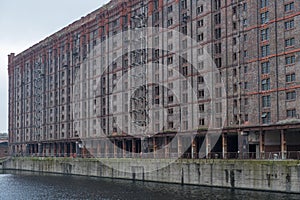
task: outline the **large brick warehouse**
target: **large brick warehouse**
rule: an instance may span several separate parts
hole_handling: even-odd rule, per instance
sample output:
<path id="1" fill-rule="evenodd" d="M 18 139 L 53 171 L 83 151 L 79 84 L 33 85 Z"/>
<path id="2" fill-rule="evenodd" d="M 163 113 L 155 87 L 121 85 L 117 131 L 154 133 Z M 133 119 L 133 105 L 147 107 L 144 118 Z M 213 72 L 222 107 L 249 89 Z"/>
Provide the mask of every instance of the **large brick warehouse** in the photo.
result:
<path id="1" fill-rule="evenodd" d="M 9 88 L 9 150 L 11 155 L 54 156 L 134 157 L 141 156 L 164 158 L 175 157 L 198 158 L 275 158 L 299 158 L 300 144 L 300 121 L 299 117 L 300 93 L 300 35 L 300 1 L 292 0 L 114 0 L 50 36 L 32 47 L 17 55 L 10 54 L 8 60 Z"/>

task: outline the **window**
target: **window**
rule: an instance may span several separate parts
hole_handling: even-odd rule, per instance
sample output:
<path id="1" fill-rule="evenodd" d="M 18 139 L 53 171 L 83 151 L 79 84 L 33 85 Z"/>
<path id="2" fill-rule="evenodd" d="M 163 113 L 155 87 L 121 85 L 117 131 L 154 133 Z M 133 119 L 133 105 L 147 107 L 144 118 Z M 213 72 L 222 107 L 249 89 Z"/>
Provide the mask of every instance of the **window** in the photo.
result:
<path id="1" fill-rule="evenodd" d="M 221 13 L 219 13 L 214 16 L 215 25 L 217 25 L 221 23 Z"/>
<path id="2" fill-rule="evenodd" d="M 222 96 L 222 88 L 215 88 L 215 97 L 217 98 L 221 98 Z"/>
<path id="3" fill-rule="evenodd" d="M 290 118 L 295 118 L 297 116 L 296 111 L 296 109 L 290 109 L 292 110 L 287 110 L 287 117 Z"/>
<path id="4" fill-rule="evenodd" d="M 249 99 L 247 98 L 244 99 L 244 105 L 246 105 L 244 106 L 249 105 Z"/>
<path id="5" fill-rule="evenodd" d="M 222 111 L 222 103 L 220 102 L 216 103 L 215 104 L 215 112 L 217 113 L 221 113 Z"/>
<path id="6" fill-rule="evenodd" d="M 202 19 L 197 21 L 197 25 L 198 27 L 202 27 L 204 24 L 204 20 Z"/>
<path id="7" fill-rule="evenodd" d="M 270 55 L 270 45 L 265 45 L 261 47 L 261 57 L 265 57 Z"/>
<path id="8" fill-rule="evenodd" d="M 187 48 L 187 40 L 186 39 L 182 41 L 182 48 L 185 49 Z"/>
<path id="9" fill-rule="evenodd" d="M 222 53 L 222 44 L 221 43 L 217 43 L 216 45 L 215 43 L 215 53 L 218 54 Z"/>
<path id="10" fill-rule="evenodd" d="M 198 81 L 197 79 L 198 83 L 199 84 L 203 84 L 204 82 L 204 77 L 202 76 L 198 76 Z"/>
<path id="11" fill-rule="evenodd" d="M 172 5 L 167 8 L 167 12 L 169 13 L 173 12 L 173 6 Z"/>
<path id="12" fill-rule="evenodd" d="M 199 42 L 204 40 L 204 35 L 205 34 L 201 33 L 197 35 L 197 41 Z"/>
<path id="13" fill-rule="evenodd" d="M 263 124 L 267 124 L 271 123 L 271 113 L 269 112 L 266 112 L 262 113 L 262 122 Z"/>
<path id="14" fill-rule="evenodd" d="M 216 58 L 215 61 L 216 67 L 219 68 L 222 66 L 222 58 Z"/>
<path id="15" fill-rule="evenodd" d="M 266 96 L 263 96 L 262 99 L 262 107 L 264 108 L 271 107 L 271 99 L 270 95 Z"/>
<path id="16" fill-rule="evenodd" d="M 270 90 L 270 79 L 269 78 L 267 79 L 262 80 L 262 91 Z"/>
<path id="17" fill-rule="evenodd" d="M 167 27 L 171 26 L 173 23 L 173 19 L 171 18 L 169 19 L 168 19 L 167 23 Z"/>
<path id="18" fill-rule="evenodd" d="M 286 39 L 285 42 L 285 47 L 288 47 L 296 45 L 295 44 L 295 38 L 288 38 L 290 39 Z"/>
<path id="19" fill-rule="evenodd" d="M 168 103 L 173 103 L 174 99 L 173 96 L 169 96 L 168 99 Z"/>
<path id="20" fill-rule="evenodd" d="M 285 63 L 286 65 L 295 64 L 295 55 L 291 55 L 293 56 L 289 56 L 285 58 Z"/>
<path id="21" fill-rule="evenodd" d="M 171 109 L 168 109 L 168 115 L 172 116 L 174 112 L 173 108 L 169 108 Z"/>
<path id="22" fill-rule="evenodd" d="M 245 82 L 244 85 L 244 89 L 249 89 L 250 88 L 250 84 L 247 82 Z"/>
<path id="23" fill-rule="evenodd" d="M 267 7 L 269 4 L 269 0 L 261 0 L 261 8 Z"/>
<path id="24" fill-rule="evenodd" d="M 233 15 L 237 14 L 237 7 L 235 5 L 232 9 Z"/>
<path id="25" fill-rule="evenodd" d="M 286 100 L 295 100 L 296 98 L 296 91 L 291 91 L 293 92 L 287 92 L 286 95 Z"/>
<path id="26" fill-rule="evenodd" d="M 196 14 L 199 15 L 203 12 L 203 5 L 202 5 L 198 7 L 197 6 Z"/>
<path id="27" fill-rule="evenodd" d="M 181 32 L 186 35 L 187 35 L 187 26 L 186 25 L 182 27 L 181 28 Z"/>
<path id="28" fill-rule="evenodd" d="M 248 73 L 248 66 L 244 66 L 244 73 Z"/>
<path id="29" fill-rule="evenodd" d="M 174 123 L 172 122 L 168 122 L 168 127 L 169 129 L 173 129 L 174 127 Z"/>
<path id="30" fill-rule="evenodd" d="M 217 28 L 216 30 L 215 28 L 215 39 L 220 39 L 221 37 L 221 28 Z"/>
<path id="31" fill-rule="evenodd" d="M 197 54 L 199 55 L 203 55 L 204 51 L 203 52 L 203 47 L 198 49 L 197 50 Z"/>
<path id="32" fill-rule="evenodd" d="M 243 5 L 243 10 L 246 11 L 247 11 L 248 7 L 248 5 L 249 4 L 245 3 Z"/>
<path id="33" fill-rule="evenodd" d="M 198 96 L 199 100 L 200 98 L 204 98 L 205 94 L 204 96 L 204 90 L 199 90 L 198 92 Z"/>
<path id="34" fill-rule="evenodd" d="M 204 61 L 201 61 L 197 63 L 197 67 L 199 71 L 200 70 L 204 69 Z"/>
<path id="35" fill-rule="evenodd" d="M 183 9 L 187 9 L 187 0 L 182 0 L 181 3 L 182 10 Z"/>
<path id="36" fill-rule="evenodd" d="M 269 40 L 270 35 L 270 31 L 269 28 L 267 28 L 262 30 L 261 31 L 261 41 Z"/>
<path id="37" fill-rule="evenodd" d="M 159 5 L 159 1 L 157 0 L 155 0 L 154 3 L 154 9 L 157 10 Z"/>
<path id="38" fill-rule="evenodd" d="M 290 21 L 285 22 L 285 30 L 288 30 L 294 28 L 294 20 L 290 20 Z"/>
<path id="39" fill-rule="evenodd" d="M 222 125 L 222 118 L 216 118 L 216 127 L 220 128 Z"/>
<path id="40" fill-rule="evenodd" d="M 246 34 L 244 34 L 244 41 L 246 42 L 248 39 L 248 35 Z"/>
<path id="41" fill-rule="evenodd" d="M 169 65 L 173 64 L 173 57 L 171 56 L 172 57 L 168 57 L 167 60 L 167 65 Z"/>
<path id="42" fill-rule="evenodd" d="M 247 19 L 243 19 L 243 26 L 247 26 L 248 24 L 248 20 Z"/>
<path id="43" fill-rule="evenodd" d="M 237 23 L 235 22 L 233 22 L 233 29 L 236 30 L 237 28 Z"/>
<path id="44" fill-rule="evenodd" d="M 294 10 L 294 2 L 291 2 L 291 3 L 284 5 L 284 9 L 286 13 L 287 12 Z"/>
<path id="45" fill-rule="evenodd" d="M 199 120 L 199 126 L 204 126 L 205 124 L 205 120 L 206 119 L 202 118 L 200 119 Z"/>
<path id="46" fill-rule="evenodd" d="M 237 43 L 237 38 L 235 37 L 233 37 L 233 45 L 236 45 Z"/>
<path id="47" fill-rule="evenodd" d="M 287 83 L 292 82 L 294 82 L 296 80 L 295 73 L 290 74 L 286 75 L 286 81 Z"/>
<path id="48" fill-rule="evenodd" d="M 262 74 L 266 74 L 270 73 L 270 63 L 269 62 L 265 62 L 261 64 L 261 72 Z"/>
<path id="49" fill-rule="evenodd" d="M 249 120 L 249 115 L 247 114 L 245 114 L 244 118 L 245 122 L 248 122 Z"/>
<path id="50" fill-rule="evenodd" d="M 269 20 L 269 12 L 267 11 L 268 12 L 261 13 L 261 24 L 264 24 L 268 22 Z"/>
<path id="51" fill-rule="evenodd" d="M 205 109 L 205 108 L 204 104 L 200 104 L 199 107 L 199 111 L 200 113 L 204 113 Z"/>
<path id="52" fill-rule="evenodd" d="M 214 0 L 214 4 L 215 10 L 219 10 L 221 7 L 221 0 Z"/>

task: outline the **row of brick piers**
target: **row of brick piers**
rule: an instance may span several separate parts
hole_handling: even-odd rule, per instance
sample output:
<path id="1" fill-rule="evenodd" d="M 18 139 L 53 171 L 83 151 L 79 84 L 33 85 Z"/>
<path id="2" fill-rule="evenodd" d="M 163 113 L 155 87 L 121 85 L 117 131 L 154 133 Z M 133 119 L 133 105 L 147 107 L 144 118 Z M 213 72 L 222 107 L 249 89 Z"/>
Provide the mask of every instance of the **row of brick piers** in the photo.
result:
<path id="1" fill-rule="evenodd" d="M 12 151 L 14 155 L 66 157 L 86 157 L 117 158 L 145 157 L 154 158 L 172 158 L 176 157 L 189 158 L 222 158 L 226 159 L 234 158 L 238 158 L 242 155 L 245 158 L 260 158 L 267 153 L 276 152 L 282 158 L 286 158 L 288 151 L 300 151 L 299 145 L 289 145 L 287 141 L 287 137 L 290 133 L 283 128 L 278 130 L 269 132 L 260 130 L 255 132 L 254 138 L 249 137 L 249 131 L 232 132 L 228 131 L 221 134 L 179 134 L 171 133 L 152 136 L 154 137 L 140 137 L 116 136 L 112 136 L 108 138 L 94 138 L 78 139 L 63 141 L 31 142 L 33 143 L 11 145 Z"/>

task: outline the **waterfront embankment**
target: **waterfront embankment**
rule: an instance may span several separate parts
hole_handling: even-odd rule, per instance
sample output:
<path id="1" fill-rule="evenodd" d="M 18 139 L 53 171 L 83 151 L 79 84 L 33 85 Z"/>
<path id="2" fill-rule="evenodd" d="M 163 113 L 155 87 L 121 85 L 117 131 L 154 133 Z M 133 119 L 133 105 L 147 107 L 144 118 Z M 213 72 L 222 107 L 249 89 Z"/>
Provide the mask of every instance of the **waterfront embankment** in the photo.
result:
<path id="1" fill-rule="evenodd" d="M 258 190 L 282 192 L 293 193 L 300 193 L 300 161 L 296 160 L 204 160 L 200 159 L 190 160 L 180 159 L 176 161 L 172 161 L 165 159 L 92 159 L 70 158 L 40 158 L 34 157 L 30 158 L 20 157 L 14 157 L 3 162 L 3 169 L 12 170 L 20 170 L 67 174 L 102 177 L 109 178 L 128 179 L 140 181 L 150 181 L 168 183 L 186 184 L 217 187 L 244 189 Z"/>

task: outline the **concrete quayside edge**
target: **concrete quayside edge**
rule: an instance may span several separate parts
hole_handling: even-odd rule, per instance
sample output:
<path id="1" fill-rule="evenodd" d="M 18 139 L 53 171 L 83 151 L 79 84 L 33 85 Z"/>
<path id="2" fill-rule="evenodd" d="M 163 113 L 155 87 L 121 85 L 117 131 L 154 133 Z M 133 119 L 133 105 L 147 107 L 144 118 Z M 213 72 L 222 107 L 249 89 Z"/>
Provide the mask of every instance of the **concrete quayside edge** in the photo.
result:
<path id="1" fill-rule="evenodd" d="M 110 178 L 115 178 L 144 181 L 148 181 L 168 183 L 185 184 L 189 184 L 203 186 L 220 187 L 242 189 L 258 190 L 282 192 L 293 193 L 300 193 L 300 161 L 296 160 L 210 160 L 200 159 L 190 160 L 180 159 L 175 161 L 166 159 L 104 159 L 60 158 L 14 157 L 2 162 L 2 167 L 6 170 L 19 170 L 76 175 L 92 176 Z"/>

